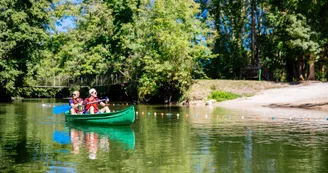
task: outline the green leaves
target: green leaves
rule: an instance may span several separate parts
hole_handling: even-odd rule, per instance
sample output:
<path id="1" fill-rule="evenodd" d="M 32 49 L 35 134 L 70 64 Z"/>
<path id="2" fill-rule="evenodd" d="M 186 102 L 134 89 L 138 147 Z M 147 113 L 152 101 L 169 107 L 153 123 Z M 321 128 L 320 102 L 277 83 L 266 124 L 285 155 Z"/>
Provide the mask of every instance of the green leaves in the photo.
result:
<path id="1" fill-rule="evenodd" d="M 165 90 L 169 92 L 176 90 L 183 92 L 190 85 L 192 69 L 197 63 L 197 59 L 207 59 L 210 55 L 210 48 L 204 45 L 210 45 L 212 39 L 208 38 L 204 41 L 208 44 L 202 45 L 195 42 L 195 36 L 200 35 L 206 36 L 211 32 L 207 26 L 196 18 L 197 13 L 199 13 L 199 6 L 193 0 L 185 1 L 159 0 L 154 2 L 153 6 L 149 7 L 150 1 L 143 1 L 140 7 L 138 15 L 134 17 L 135 25 L 135 32 L 129 33 L 135 36 L 128 36 L 127 46 L 133 50 L 131 57 L 138 63 L 133 63 L 126 70 L 130 69 L 130 73 L 135 74 L 140 77 L 138 83 L 138 92 L 139 99 L 148 98 L 157 94 L 161 90 Z"/>
<path id="2" fill-rule="evenodd" d="M 37 1 L 39 2 L 32 1 L 2 0 L 0 3 L 0 76 L 0 86 L 6 89 L 10 94 L 17 86 L 30 85 L 29 80 L 25 80 L 34 75 L 33 71 L 31 67 L 37 64 L 37 59 L 41 59 L 40 54 L 42 49 L 41 44 L 43 42 L 47 42 L 49 35 L 47 35 L 44 27 L 47 23 L 49 18 L 49 13 L 39 9 L 44 9 L 50 6 L 49 2 L 45 0 Z"/>
<path id="3" fill-rule="evenodd" d="M 257 66 L 256 59 L 260 60 L 260 65 L 270 69 L 271 73 L 276 74 L 277 80 L 300 80 L 308 77 L 310 66 L 312 77 L 314 72 L 320 71 L 320 78 L 325 80 L 326 73 L 328 43 L 327 2 L 323 0 L 313 1 L 302 1 L 294 0 L 286 2 L 274 1 L 246 1 L 242 0 L 228 1 L 212 1 L 202 4 L 196 3 L 192 0 L 116 0 L 91 0 L 74 3 L 70 1 L 54 0 L 52 5 L 46 0 L 33 1 L 1 0 L 0 5 L 0 85 L 12 92 L 16 87 L 38 85 L 46 79 L 54 78 L 78 80 L 83 76 L 89 77 L 115 73 L 123 74 L 130 82 L 131 93 L 137 91 L 140 100 L 148 100 L 156 95 L 169 95 L 173 93 L 183 93 L 189 86 L 193 78 L 227 78 L 238 79 L 240 75 L 240 70 L 248 65 Z M 77 27 L 62 33 L 56 30 L 56 22 L 69 17 Z M 251 39 L 253 27 L 251 20 L 251 10 L 255 10 L 255 58 L 251 56 Z M 252 2 L 256 2 L 255 7 L 251 6 Z"/>

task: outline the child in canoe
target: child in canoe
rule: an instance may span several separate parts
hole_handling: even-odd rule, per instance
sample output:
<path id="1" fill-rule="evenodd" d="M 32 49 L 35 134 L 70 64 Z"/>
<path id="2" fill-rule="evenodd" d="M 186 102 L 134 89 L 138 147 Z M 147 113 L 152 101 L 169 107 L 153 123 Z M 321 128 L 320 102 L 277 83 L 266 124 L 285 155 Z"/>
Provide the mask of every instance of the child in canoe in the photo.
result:
<path id="1" fill-rule="evenodd" d="M 93 88 L 89 90 L 89 97 L 87 98 L 83 101 L 83 105 L 85 106 L 84 113 L 94 114 L 97 113 L 109 113 L 110 111 L 108 107 L 107 107 L 105 103 L 101 101 L 100 100 L 97 96 L 97 91 Z M 99 105 L 102 107 L 99 111 L 98 106 Z M 108 98 L 105 102 L 107 102 L 109 101 Z"/>

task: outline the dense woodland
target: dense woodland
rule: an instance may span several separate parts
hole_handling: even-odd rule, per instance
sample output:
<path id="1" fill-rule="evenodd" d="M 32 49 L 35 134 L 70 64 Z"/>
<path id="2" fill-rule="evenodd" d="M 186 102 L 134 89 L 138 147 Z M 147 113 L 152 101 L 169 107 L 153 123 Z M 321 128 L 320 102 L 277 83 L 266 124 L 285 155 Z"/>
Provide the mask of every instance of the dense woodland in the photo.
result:
<path id="1" fill-rule="evenodd" d="M 247 67 L 254 67 L 261 68 L 264 79 L 284 82 L 310 80 L 326 81 L 328 76 L 327 69 L 328 29 L 328 0 L 51 0 L 0 0 L 0 93 L 12 96 L 26 95 L 32 92 L 30 86 L 35 86 L 47 79 L 57 77 L 61 78 L 78 79 L 83 76 L 95 77 L 114 73 L 122 75 L 129 81 L 128 91 L 137 93 L 138 100 L 146 100 L 163 92 L 178 93 L 182 95 L 192 83 L 192 79 L 242 79 L 241 70 Z M 63 31 L 57 30 L 64 19 L 70 19 L 73 26 Z"/>

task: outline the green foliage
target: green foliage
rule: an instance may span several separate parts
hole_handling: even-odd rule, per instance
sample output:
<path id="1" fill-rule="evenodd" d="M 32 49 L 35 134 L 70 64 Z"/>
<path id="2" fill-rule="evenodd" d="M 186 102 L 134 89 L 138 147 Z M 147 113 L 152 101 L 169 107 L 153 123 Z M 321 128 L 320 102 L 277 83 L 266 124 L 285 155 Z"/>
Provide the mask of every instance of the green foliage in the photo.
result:
<path id="1" fill-rule="evenodd" d="M 17 88 L 14 93 L 14 95 L 18 95 L 24 97 L 32 98 L 47 97 L 55 97 L 56 94 L 61 91 L 61 89 L 55 88 L 44 88 L 26 87 L 20 87 L 22 88 Z"/>
<path id="2" fill-rule="evenodd" d="M 5 0 L 0 1 L 0 87 L 2 87 L 9 93 L 13 92 L 17 86 L 29 85 L 27 78 L 35 74 L 34 67 L 42 57 L 40 56 L 40 52 L 43 48 L 43 45 L 48 42 L 49 36 L 46 31 L 46 24 L 48 24 L 50 14 L 46 9 L 51 5 L 47 0 L 33 1 Z"/>
<path id="3" fill-rule="evenodd" d="M 248 27 L 246 27 L 250 22 L 248 18 L 249 17 L 247 12 L 249 7 L 249 4 L 242 0 L 237 0 L 232 3 L 224 1 L 211 1 L 211 3 L 206 5 L 214 19 L 215 23 L 216 29 L 219 35 L 215 41 L 215 46 L 213 51 L 217 56 L 212 60 L 206 63 L 205 70 L 210 78 L 220 79 L 237 79 L 240 75 L 240 70 L 248 64 L 249 55 L 246 50 L 248 45 L 244 43 L 246 37 L 250 36 Z"/>
<path id="4" fill-rule="evenodd" d="M 143 1 L 138 11 L 138 15 L 134 16 L 135 27 L 126 38 L 127 42 L 127 46 L 133 53 L 129 56 L 131 64 L 126 70 L 131 70 L 125 73 L 133 74 L 139 77 L 138 82 L 138 94 L 140 99 L 151 97 L 158 93 L 160 89 L 170 92 L 177 90 L 183 93 L 191 83 L 193 69 L 201 59 L 207 59 L 211 57 L 210 48 L 212 38 L 207 38 L 207 40 L 202 42 L 196 38 L 200 35 L 204 36 L 211 35 L 215 35 L 204 23 L 195 17 L 200 12 L 198 4 L 192 0 L 184 1 L 162 0 L 156 0 L 152 6 L 150 1 Z M 132 27 L 130 24 L 125 27 Z"/>
<path id="5" fill-rule="evenodd" d="M 223 79 L 238 79 L 242 68 L 246 66 L 261 66 L 278 81 L 296 81 L 316 78 L 323 81 L 327 80 L 328 50 L 328 4 L 326 0 L 308 1 L 293 0 L 284 2 L 274 1 L 237 0 L 233 1 L 204 1 L 197 3 L 193 0 L 116 0 L 85 0 L 80 3 L 58 0 L 21 1 L 15 0 L 1 0 L 0 5 L 0 89 L 14 95 L 32 93 L 29 89 L 15 91 L 19 87 L 34 86 L 46 83 L 52 85 L 56 83 L 56 79 L 78 81 L 82 77 L 93 77 L 115 73 L 123 75 L 129 82 L 128 92 L 137 94 L 140 100 L 146 100 L 159 95 L 172 96 L 173 92 L 183 95 L 194 79 L 218 78 Z M 63 32 L 57 31 L 55 25 L 64 17 L 71 17 L 75 20 L 76 28 Z M 200 15 L 205 8 L 209 12 L 207 18 Z M 253 54 L 251 40 L 253 31 L 255 43 Z M 256 19 L 255 23 L 251 21 L 253 14 Z"/>
<path id="6" fill-rule="evenodd" d="M 240 95 L 229 92 L 222 91 L 218 90 L 214 91 L 211 91 L 210 96 L 209 94 L 208 99 L 214 99 L 219 102 L 227 100 L 237 99 L 236 98 L 240 97 Z"/>

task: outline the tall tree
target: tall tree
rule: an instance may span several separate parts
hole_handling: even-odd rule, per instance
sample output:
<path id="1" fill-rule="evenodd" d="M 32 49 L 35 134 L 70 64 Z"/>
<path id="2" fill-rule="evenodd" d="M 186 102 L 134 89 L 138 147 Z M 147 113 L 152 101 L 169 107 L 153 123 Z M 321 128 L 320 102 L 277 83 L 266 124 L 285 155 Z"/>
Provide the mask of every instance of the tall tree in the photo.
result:
<path id="1" fill-rule="evenodd" d="M 127 46 L 131 49 L 133 53 L 129 55 L 126 64 L 131 64 L 130 68 L 126 68 L 126 73 L 132 74 L 138 77 L 138 93 L 140 99 L 146 99 L 162 92 L 172 96 L 173 92 L 183 93 L 191 83 L 192 74 L 200 60 L 210 58 L 211 56 L 211 40 L 215 35 L 206 24 L 196 17 L 200 12 L 199 5 L 192 0 L 183 1 L 167 0 L 159 0 L 153 1 L 143 0 L 138 13 L 135 17 L 135 30 L 131 30 L 130 35 L 126 36 Z M 131 24 L 125 27 L 132 28 Z"/>
<path id="2" fill-rule="evenodd" d="M 247 44 L 244 43 L 248 40 L 245 38 L 249 35 L 247 25 L 248 8 L 249 4 L 247 0 L 227 1 L 219 0 L 209 2 L 211 3 L 206 4 L 209 11 L 215 22 L 215 27 L 219 36 L 215 41 L 215 46 L 212 52 L 218 56 L 212 59 L 207 66 L 207 72 L 209 77 L 214 78 L 239 78 L 241 68 L 248 64 L 249 57 L 247 54 Z"/>
<path id="3" fill-rule="evenodd" d="M 46 30 L 49 22 L 49 15 L 48 11 L 50 4 L 48 0 L 31 1 L 13 0 L 1 0 L 0 5 L 0 88 L 4 88 L 7 93 L 14 93 L 15 87 L 27 85 L 29 81 L 25 77 L 34 75 L 35 71 L 34 67 L 41 57 L 39 51 L 43 49 L 43 45 L 48 41 L 49 37 Z"/>
<path id="4" fill-rule="evenodd" d="M 255 17 L 256 19 L 255 15 L 256 11 L 256 0 L 251 0 L 251 64 L 254 65 L 255 65 L 256 59 L 258 57 L 255 57 L 255 45 L 256 39 L 255 41 L 256 35 L 255 37 L 256 29 L 256 22 Z"/>
<path id="5" fill-rule="evenodd" d="M 314 79 L 315 75 L 314 66 L 315 61 L 317 61 L 320 50 L 318 39 L 318 32 L 314 30 L 313 26 L 310 25 L 306 12 L 300 8 L 305 4 L 301 5 L 301 1 L 290 1 L 283 3 L 279 1 L 273 1 L 267 4 L 267 17 L 266 25 L 269 29 L 270 33 L 267 35 L 275 37 L 274 46 L 266 47 L 269 51 L 273 49 L 277 50 L 281 62 L 284 63 L 288 81 L 301 80 L 309 79 L 310 80 Z M 276 55 L 271 55 L 273 59 L 279 60 Z M 312 2 L 306 6 L 311 6 Z"/>

